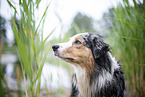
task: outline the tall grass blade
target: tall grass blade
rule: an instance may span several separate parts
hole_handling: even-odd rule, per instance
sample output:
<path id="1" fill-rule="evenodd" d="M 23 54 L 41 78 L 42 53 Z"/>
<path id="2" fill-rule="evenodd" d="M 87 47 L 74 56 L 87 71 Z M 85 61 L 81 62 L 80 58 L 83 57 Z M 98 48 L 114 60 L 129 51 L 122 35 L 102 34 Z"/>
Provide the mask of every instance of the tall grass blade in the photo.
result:
<path id="1" fill-rule="evenodd" d="M 42 17 L 41 18 L 39 23 L 36 29 L 35 34 L 36 35 L 38 29 L 44 17 L 45 16 L 48 9 L 51 2 L 50 2 L 46 8 L 44 12 Z"/>

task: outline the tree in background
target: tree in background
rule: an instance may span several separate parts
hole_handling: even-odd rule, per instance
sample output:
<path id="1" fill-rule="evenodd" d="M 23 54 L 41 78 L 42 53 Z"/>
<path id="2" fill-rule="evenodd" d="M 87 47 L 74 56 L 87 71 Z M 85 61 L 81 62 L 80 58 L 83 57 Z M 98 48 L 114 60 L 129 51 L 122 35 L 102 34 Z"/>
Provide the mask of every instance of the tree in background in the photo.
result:
<path id="1" fill-rule="evenodd" d="M 6 21 L 1 15 L 0 18 L 0 40 L 3 44 L 5 42 L 6 36 L 6 29 L 5 25 Z"/>
<path id="2" fill-rule="evenodd" d="M 93 19 L 92 18 L 87 16 L 88 15 L 81 14 L 83 13 L 78 12 L 74 18 L 72 24 L 71 22 L 71 26 L 67 34 L 70 33 L 70 36 L 77 34 L 75 33 L 86 32 L 95 32 L 95 30 L 93 24 Z"/>

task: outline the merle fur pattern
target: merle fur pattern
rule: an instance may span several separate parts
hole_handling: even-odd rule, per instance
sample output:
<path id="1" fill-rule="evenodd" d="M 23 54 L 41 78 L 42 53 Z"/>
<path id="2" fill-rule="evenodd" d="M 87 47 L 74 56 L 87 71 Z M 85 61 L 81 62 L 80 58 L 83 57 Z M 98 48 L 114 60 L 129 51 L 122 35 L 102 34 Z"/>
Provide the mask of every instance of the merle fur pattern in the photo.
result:
<path id="1" fill-rule="evenodd" d="M 97 81 L 98 77 L 104 69 L 109 72 L 111 73 L 111 65 L 112 65 L 109 58 L 108 57 L 107 53 L 110 49 L 109 45 L 103 42 L 103 41 L 99 35 L 91 34 L 90 32 L 90 34 L 83 36 L 82 36 L 84 40 L 83 46 L 84 45 L 91 49 L 95 62 L 95 67 L 93 73 L 90 78 L 90 87 L 91 85 L 94 81 Z M 112 75 L 113 75 L 113 79 L 110 81 L 106 82 L 104 86 L 100 89 L 96 90 L 95 95 L 95 97 L 123 97 L 124 95 L 125 84 L 124 80 L 123 71 L 120 66 L 119 68 L 115 69 Z M 77 84 L 76 74 L 75 73 L 73 74 L 72 89 L 71 96 L 69 97 L 81 97 L 83 96 L 79 96 L 79 90 Z M 95 87 L 97 87 L 96 85 Z"/>

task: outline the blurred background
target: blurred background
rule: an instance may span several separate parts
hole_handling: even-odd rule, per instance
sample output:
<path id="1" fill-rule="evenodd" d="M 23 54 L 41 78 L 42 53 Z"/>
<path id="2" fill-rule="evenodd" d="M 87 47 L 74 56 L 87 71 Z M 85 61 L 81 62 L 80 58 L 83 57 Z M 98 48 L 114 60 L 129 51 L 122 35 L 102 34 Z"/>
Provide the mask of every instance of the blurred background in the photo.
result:
<path id="1" fill-rule="evenodd" d="M 71 85 L 71 76 L 73 72 L 73 69 L 71 65 L 56 58 L 53 54 L 51 47 L 53 44 L 68 41 L 68 38 L 78 33 L 90 32 L 93 33 L 98 33 L 103 36 L 105 42 L 111 46 L 111 53 L 119 60 L 121 65 L 124 70 L 124 73 L 126 85 L 126 97 L 145 97 L 145 30 L 145 0 L 0 0 L 0 97 L 63 97 L 67 97 L 70 95 Z"/>

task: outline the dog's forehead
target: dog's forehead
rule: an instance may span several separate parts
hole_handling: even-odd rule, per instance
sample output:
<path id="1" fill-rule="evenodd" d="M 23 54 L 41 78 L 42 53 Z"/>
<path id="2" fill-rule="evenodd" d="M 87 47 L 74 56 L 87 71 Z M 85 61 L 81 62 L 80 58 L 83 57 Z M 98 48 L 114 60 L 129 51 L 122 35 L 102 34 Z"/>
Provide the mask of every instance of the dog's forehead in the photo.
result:
<path id="1" fill-rule="evenodd" d="M 88 33 L 80 33 L 82 34 L 77 34 L 71 37 L 70 36 L 70 41 L 73 41 L 79 38 L 83 38 L 83 37 L 88 35 Z"/>
<path id="2" fill-rule="evenodd" d="M 95 39 L 99 41 L 102 40 L 100 35 L 93 33 L 80 33 L 82 34 L 77 34 L 72 37 L 71 36 L 71 41 L 73 41 L 80 38 L 87 42 L 88 41 L 93 41 L 91 40 Z"/>

